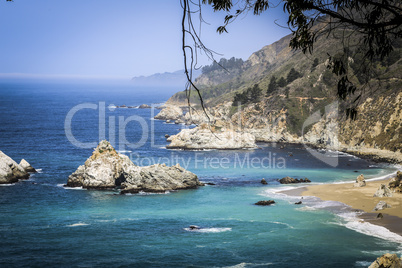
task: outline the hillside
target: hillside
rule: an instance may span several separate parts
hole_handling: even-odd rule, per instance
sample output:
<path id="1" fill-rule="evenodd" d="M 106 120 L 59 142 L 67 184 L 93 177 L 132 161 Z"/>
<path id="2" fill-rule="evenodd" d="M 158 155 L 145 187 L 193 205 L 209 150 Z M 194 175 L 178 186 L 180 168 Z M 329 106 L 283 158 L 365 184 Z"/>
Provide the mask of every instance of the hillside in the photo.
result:
<path id="1" fill-rule="evenodd" d="M 132 83 L 137 86 L 159 86 L 176 87 L 181 88 L 185 85 L 187 80 L 183 70 L 177 70 L 179 71 L 172 72 L 158 73 L 148 76 L 143 76 L 133 77 L 131 80 Z M 194 76 L 197 77 L 201 74 L 201 70 L 195 70 L 193 73 Z"/>
<path id="2" fill-rule="evenodd" d="M 351 120 L 346 118 L 346 110 L 349 106 L 349 102 L 337 102 L 336 119 L 323 118 L 312 123 L 306 124 L 318 110 L 320 115 L 325 113 L 325 108 L 338 100 L 337 89 L 338 78 L 328 68 L 328 55 L 335 56 L 340 55 L 343 47 L 335 35 L 340 34 L 336 32 L 330 36 L 321 36 L 316 43 L 313 55 L 291 50 L 288 46 L 290 35 L 254 53 L 240 66 L 228 72 L 217 70 L 199 76 L 196 81 L 208 109 L 212 114 L 216 113 L 217 107 L 221 105 L 228 107 L 226 114 L 212 119 L 227 121 L 241 127 L 242 131 L 253 133 L 257 141 L 308 142 L 312 144 L 350 151 L 358 152 L 378 150 L 387 150 L 391 152 L 401 152 L 402 147 L 402 40 L 395 44 L 396 49 L 383 61 L 374 61 L 373 68 L 375 74 L 368 76 L 365 69 L 367 62 L 362 62 L 362 55 L 356 50 L 348 59 L 348 74 L 357 86 L 365 85 L 364 91 L 359 101 L 357 120 Z M 168 104 L 186 105 L 187 101 L 184 92 L 180 92 L 168 99 Z M 336 129 L 329 130 L 327 124 L 331 120 L 336 123 Z M 197 107 L 198 100 L 196 94 L 192 94 L 191 102 Z M 330 138 L 330 131 L 338 133 L 336 141 Z"/>

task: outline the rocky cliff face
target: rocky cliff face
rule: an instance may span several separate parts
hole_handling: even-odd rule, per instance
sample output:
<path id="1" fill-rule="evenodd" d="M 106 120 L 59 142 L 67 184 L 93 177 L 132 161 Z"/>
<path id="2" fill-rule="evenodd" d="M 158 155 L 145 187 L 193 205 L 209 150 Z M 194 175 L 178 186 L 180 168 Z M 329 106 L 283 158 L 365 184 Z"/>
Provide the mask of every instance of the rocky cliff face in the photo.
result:
<path id="1" fill-rule="evenodd" d="M 140 167 L 135 165 L 127 156 L 117 153 L 108 141 L 105 140 L 100 142 L 90 158 L 87 159 L 84 165 L 79 166 L 77 170 L 69 176 L 66 186 L 71 187 L 82 187 L 88 189 L 111 189 L 120 188 L 122 193 L 137 193 L 141 191 L 148 192 L 161 192 L 173 190 L 195 188 L 202 185 L 198 180 L 196 175 L 186 170 L 178 165 L 169 167 L 163 164 L 159 164 L 146 167 Z"/>

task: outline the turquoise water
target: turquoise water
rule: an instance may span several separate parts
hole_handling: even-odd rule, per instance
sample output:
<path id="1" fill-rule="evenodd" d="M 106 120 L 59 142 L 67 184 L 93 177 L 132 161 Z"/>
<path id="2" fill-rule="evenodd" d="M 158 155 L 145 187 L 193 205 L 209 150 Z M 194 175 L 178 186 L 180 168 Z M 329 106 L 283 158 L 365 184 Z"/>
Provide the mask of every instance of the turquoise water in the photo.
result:
<path id="1" fill-rule="evenodd" d="M 301 207 L 293 204 L 300 198 L 286 196 L 277 192 L 290 186 L 281 186 L 276 180 L 285 176 L 308 178 L 315 183 L 351 181 L 362 173 L 367 178 L 375 178 L 396 171 L 395 167 L 373 163 L 348 155 L 340 155 L 338 167 L 333 168 L 314 158 L 300 145 L 288 145 L 283 149 L 273 144 L 260 144 L 260 149 L 243 151 L 179 151 L 162 149 L 166 144 L 164 134 L 176 134 L 183 126 L 152 120 L 152 109 L 105 109 L 105 134 L 108 140 L 119 126 L 119 118 L 125 120 L 133 116 L 144 118 L 141 126 L 140 120 L 128 122 L 125 128 L 125 143 L 116 135 L 113 145 L 131 158 L 137 164 L 151 164 L 155 162 L 164 162 L 170 165 L 179 163 L 198 175 L 201 181 L 212 182 L 217 185 L 163 194 L 119 195 L 113 191 L 92 191 L 63 188 L 68 176 L 92 154 L 92 148 L 77 148 L 67 139 L 64 128 L 66 116 L 74 106 L 84 103 L 96 104 L 98 108 L 81 110 L 72 118 L 72 131 L 77 140 L 84 142 L 98 142 L 99 128 L 99 108 L 103 105 L 137 105 L 163 102 L 170 96 L 172 89 L 134 88 L 130 85 L 37 83 L 3 82 L 0 86 L 0 149 L 16 161 L 24 158 L 41 171 L 29 180 L 12 185 L 0 187 L 0 267 L 41 267 L 45 266 L 72 267 L 282 267 L 364 267 L 385 252 L 401 253 L 402 238 L 379 227 L 367 224 L 359 224 L 355 214 L 337 202 L 321 202 L 313 198 L 306 198 Z M 275 199 L 276 205 L 261 208 L 252 204 L 263 199 Z M 138 144 L 145 135 L 145 143 L 137 149 L 127 146 Z M 198 231 L 188 231 L 189 224 L 203 227 Z M 260 185 L 261 178 L 265 178 L 270 184 Z"/>

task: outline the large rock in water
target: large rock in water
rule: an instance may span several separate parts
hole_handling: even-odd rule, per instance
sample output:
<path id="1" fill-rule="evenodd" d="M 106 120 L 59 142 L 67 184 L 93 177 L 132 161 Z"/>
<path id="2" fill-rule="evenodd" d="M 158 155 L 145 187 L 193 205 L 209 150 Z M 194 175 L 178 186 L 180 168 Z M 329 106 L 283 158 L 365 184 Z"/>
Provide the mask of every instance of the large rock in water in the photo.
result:
<path id="1" fill-rule="evenodd" d="M 221 131 L 214 132 L 209 129 L 197 127 L 192 129 L 183 129 L 176 135 L 172 135 L 166 140 L 172 142 L 166 147 L 170 149 L 188 149 L 192 150 L 211 149 L 235 149 L 252 148 L 256 148 L 255 140 L 254 136 L 248 133 L 239 133 L 229 129 Z"/>
<path id="2" fill-rule="evenodd" d="M 153 118 L 161 120 L 176 120 L 182 117 L 183 115 L 183 111 L 180 107 L 174 106 L 168 106 L 164 108 Z"/>
<path id="3" fill-rule="evenodd" d="M 170 167 L 158 164 L 146 167 L 140 167 L 135 165 L 127 156 L 117 153 L 108 141 L 105 140 L 100 142 L 90 158 L 87 159 L 84 165 L 80 166 L 74 173 L 69 176 L 66 186 L 71 187 L 81 187 L 89 189 L 102 189 L 121 188 L 123 193 L 136 193 L 140 191 L 151 192 L 160 192 L 172 190 L 195 188 L 202 185 L 199 181 L 196 175 L 186 170 L 178 165 Z"/>
<path id="4" fill-rule="evenodd" d="M 366 186 L 366 184 L 363 174 L 359 175 L 356 179 L 356 181 L 353 186 L 356 187 L 362 187 Z"/>
<path id="5" fill-rule="evenodd" d="M 371 264 L 368 268 L 402 268 L 402 259 L 399 258 L 396 254 L 392 254 L 386 253 Z"/>
<path id="6" fill-rule="evenodd" d="M 16 182 L 20 179 L 27 179 L 29 178 L 29 174 L 20 166 L 13 160 L 8 156 L 1 151 L 0 152 L 0 184 L 7 184 Z"/>
<path id="7" fill-rule="evenodd" d="M 286 177 L 285 177 L 279 180 L 279 181 L 281 184 L 285 184 L 302 183 L 308 183 L 312 182 L 308 179 L 307 178 L 303 179 L 296 179 L 288 176 Z"/>
<path id="8" fill-rule="evenodd" d="M 19 164 L 19 166 L 23 168 L 26 172 L 36 173 L 37 171 L 24 159 L 22 159 Z"/>

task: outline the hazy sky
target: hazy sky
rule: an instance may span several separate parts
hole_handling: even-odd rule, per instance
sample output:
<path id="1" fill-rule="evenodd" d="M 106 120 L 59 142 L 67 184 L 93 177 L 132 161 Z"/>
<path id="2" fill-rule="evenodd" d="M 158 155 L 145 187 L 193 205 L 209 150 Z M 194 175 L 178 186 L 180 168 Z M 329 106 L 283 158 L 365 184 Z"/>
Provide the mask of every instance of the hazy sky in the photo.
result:
<path id="1" fill-rule="evenodd" d="M 183 69 L 183 59 L 181 47 L 181 20 L 182 12 L 180 0 L 158 0 L 150 1 L 116 0 L 16 0 L 12 2 L 0 1 L 0 75 L 8 74 L 51 75 L 109 77 L 129 78 L 133 76 L 148 75 L 159 72 L 170 72 Z M 259 16 L 250 14 L 239 19 L 228 28 L 229 34 L 219 35 L 216 31 L 217 26 L 222 24 L 225 13 L 213 13 L 210 6 L 204 6 L 204 19 L 212 25 L 203 25 L 202 39 L 208 47 L 222 54 L 225 58 L 240 57 L 246 60 L 252 53 L 286 35 L 289 31 L 274 24 L 277 19 L 281 25 L 286 25 L 286 18 L 281 8 L 272 9 Z M 205 57 L 201 62 L 208 65 Z"/>

